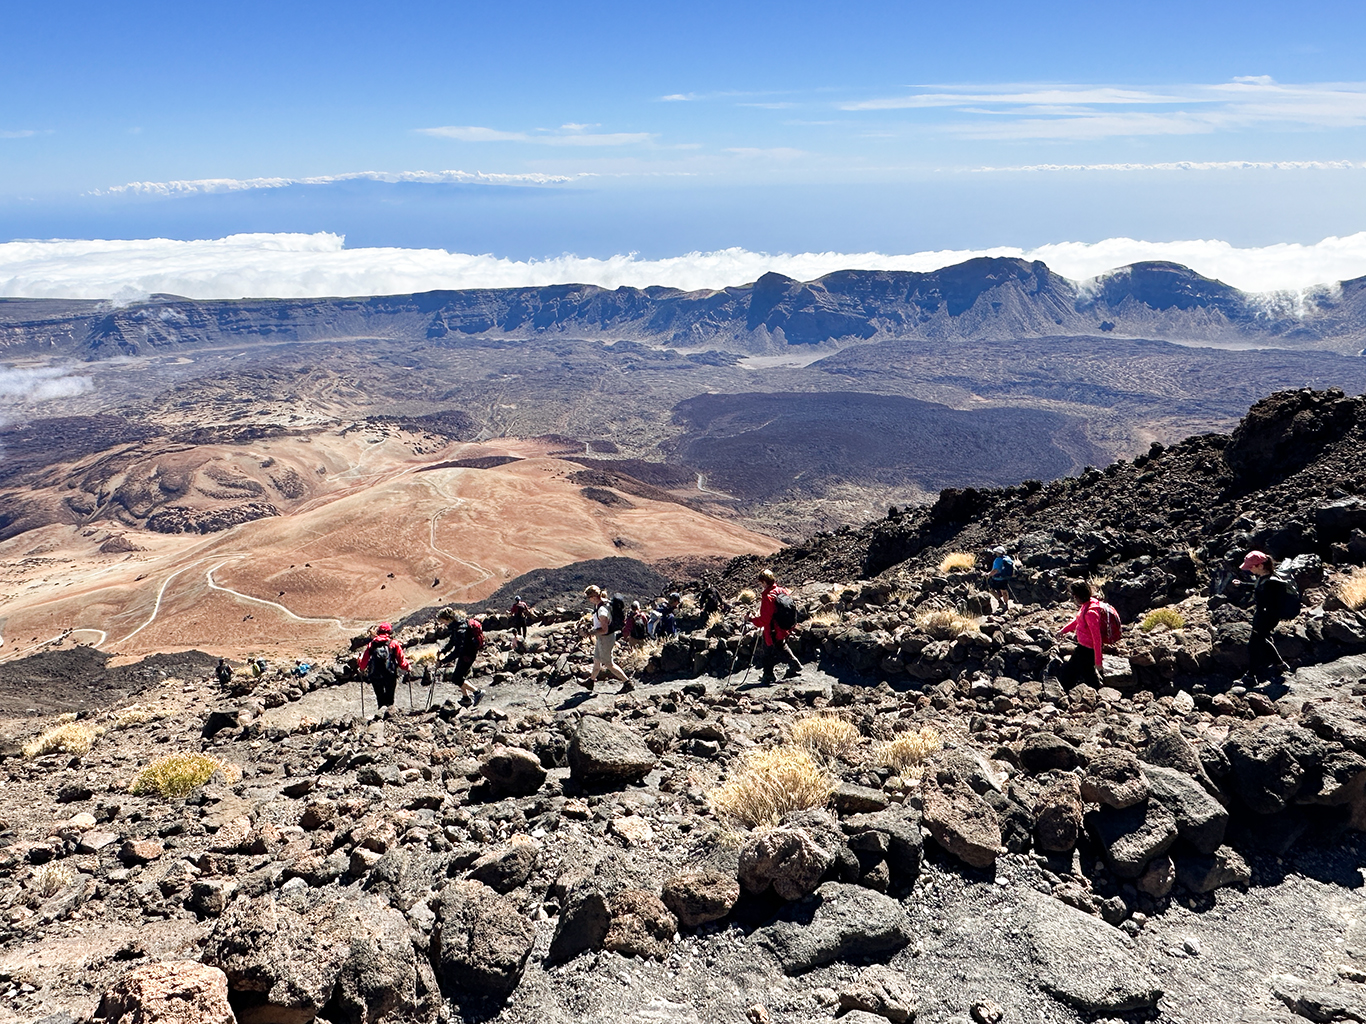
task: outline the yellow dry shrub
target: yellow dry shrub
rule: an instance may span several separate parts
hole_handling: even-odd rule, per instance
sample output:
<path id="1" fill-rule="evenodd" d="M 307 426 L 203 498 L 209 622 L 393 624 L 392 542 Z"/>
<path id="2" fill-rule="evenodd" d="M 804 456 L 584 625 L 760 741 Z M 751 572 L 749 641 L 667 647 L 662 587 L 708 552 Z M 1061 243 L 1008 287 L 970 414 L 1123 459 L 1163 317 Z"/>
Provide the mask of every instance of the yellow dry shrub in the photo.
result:
<path id="1" fill-rule="evenodd" d="M 81 722 L 66 722 L 48 729 L 25 744 L 22 748 L 22 756 L 29 759 L 51 753 L 59 752 L 71 754 L 83 754 L 89 751 L 94 740 L 104 731 Z"/>
<path id="2" fill-rule="evenodd" d="M 681 596 L 679 604 L 679 613 L 686 615 L 694 614 L 698 608 L 697 599 L 691 594 L 685 594 Z"/>
<path id="3" fill-rule="evenodd" d="M 785 744 L 777 747 L 752 751 L 747 754 L 728 780 L 709 794 L 711 806 L 720 819 L 749 828 L 776 823 L 783 815 L 792 811 L 825 806 L 835 788 L 835 782 L 815 761 L 806 749 Z"/>
<path id="4" fill-rule="evenodd" d="M 714 610 L 708 617 L 704 625 L 704 629 L 709 630 L 722 621 L 723 617 L 723 613 L 719 610 Z"/>
<path id="5" fill-rule="evenodd" d="M 70 867 L 60 864 L 47 864 L 36 869 L 32 877 L 31 888 L 37 892 L 42 899 L 49 899 L 66 889 L 75 880 L 75 873 Z"/>
<path id="6" fill-rule="evenodd" d="M 146 723 L 167 717 L 168 711 L 140 704 L 134 704 L 120 712 L 118 712 L 114 722 L 113 729 L 120 730 Z"/>
<path id="7" fill-rule="evenodd" d="M 1340 581 L 1338 585 L 1338 596 L 1347 607 L 1353 610 L 1360 610 L 1366 607 L 1366 576 L 1350 576 Z"/>
<path id="8" fill-rule="evenodd" d="M 68 712 L 57 715 L 56 722 L 58 724 L 64 724 L 77 721 L 78 717 L 77 713 L 73 712 Z"/>
<path id="9" fill-rule="evenodd" d="M 956 572 L 968 571 L 974 568 L 976 563 L 975 555 L 965 552 L 951 552 L 942 559 L 939 565 L 939 572 L 945 574 Z"/>
<path id="10" fill-rule="evenodd" d="M 810 616 L 806 621 L 805 626 L 825 625 L 829 626 L 838 625 L 843 622 L 843 615 L 837 608 L 828 608 L 817 612 Z"/>
<path id="11" fill-rule="evenodd" d="M 217 771 L 222 771 L 226 777 L 233 781 L 240 777 L 240 772 L 235 766 L 204 754 L 180 753 L 164 756 L 150 763 L 137 774 L 130 787 L 130 791 L 135 794 L 149 793 L 170 799 L 183 797 L 206 782 Z"/>
<path id="12" fill-rule="evenodd" d="M 1090 584 L 1093 594 L 1096 598 L 1102 598 L 1110 580 L 1109 576 L 1097 575 L 1089 578 L 1087 582 Z"/>
<path id="13" fill-rule="evenodd" d="M 953 639 L 964 633 L 979 632 L 979 621 L 950 609 L 936 609 L 920 613 L 916 617 L 916 625 L 924 632 L 937 639 Z"/>
<path id="14" fill-rule="evenodd" d="M 877 755 L 879 763 L 892 768 L 902 774 L 926 761 L 931 755 L 942 748 L 942 738 L 938 731 L 929 726 L 925 726 L 915 733 L 904 733 L 880 748 Z"/>
<path id="15" fill-rule="evenodd" d="M 756 599 L 756 594 L 754 590 L 749 588 L 745 588 L 739 592 L 736 599 L 737 603 L 744 604 L 752 604 Z"/>
<path id="16" fill-rule="evenodd" d="M 831 713 L 798 719 L 788 729 L 790 742 L 828 759 L 839 757 L 855 747 L 860 738 L 859 729 L 849 721 Z"/>
<path id="17" fill-rule="evenodd" d="M 1172 630 L 1178 630 L 1184 628 L 1186 621 L 1178 609 L 1170 607 L 1166 607 L 1150 611 L 1140 623 L 1140 629 L 1144 632 L 1149 632 L 1159 626 L 1164 626 Z"/>
<path id="18" fill-rule="evenodd" d="M 664 646 L 664 639 L 648 638 L 641 641 L 631 639 L 617 645 L 614 651 L 614 659 L 619 667 L 630 676 L 634 676 L 646 668 L 650 660 L 660 654 Z"/>

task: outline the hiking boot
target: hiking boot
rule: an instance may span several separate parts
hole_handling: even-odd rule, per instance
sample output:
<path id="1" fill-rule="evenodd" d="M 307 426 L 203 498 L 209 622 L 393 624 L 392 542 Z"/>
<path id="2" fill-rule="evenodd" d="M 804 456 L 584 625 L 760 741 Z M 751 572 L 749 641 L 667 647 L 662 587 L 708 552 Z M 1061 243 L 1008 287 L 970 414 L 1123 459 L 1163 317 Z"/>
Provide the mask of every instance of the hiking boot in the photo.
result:
<path id="1" fill-rule="evenodd" d="M 799 677 L 803 669 L 799 666 L 789 666 L 785 674 L 784 678 L 788 680 Z"/>
<path id="2" fill-rule="evenodd" d="M 760 680 L 760 685 L 770 686 L 776 684 L 776 676 L 772 673 L 765 673 Z"/>
<path id="3" fill-rule="evenodd" d="M 484 694 L 484 690 L 481 688 L 476 688 L 472 696 L 472 706 L 479 704 Z"/>
<path id="4" fill-rule="evenodd" d="M 590 693 L 595 691 L 596 679 L 590 677 L 585 681 L 584 686 Z"/>
<path id="5" fill-rule="evenodd" d="M 621 687 L 619 694 L 625 694 L 635 691 L 635 684 L 629 680 L 624 680 Z"/>

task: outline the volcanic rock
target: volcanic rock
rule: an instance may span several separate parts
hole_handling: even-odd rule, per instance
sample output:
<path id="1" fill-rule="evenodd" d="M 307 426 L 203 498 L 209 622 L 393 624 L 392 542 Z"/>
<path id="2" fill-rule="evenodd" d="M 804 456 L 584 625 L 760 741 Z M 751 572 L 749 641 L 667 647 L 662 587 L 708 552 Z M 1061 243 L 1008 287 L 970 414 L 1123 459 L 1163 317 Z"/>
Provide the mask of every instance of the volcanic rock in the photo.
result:
<path id="1" fill-rule="evenodd" d="M 103 995 L 95 1015 L 104 1024 L 238 1024 L 229 1002 L 227 978 L 221 970 L 188 960 L 151 963 L 133 968 Z"/>
<path id="2" fill-rule="evenodd" d="M 906 946 L 912 935 L 910 922 L 903 907 L 894 899 L 860 886 L 828 882 L 818 888 L 812 897 L 787 906 L 774 923 L 755 932 L 754 942 L 773 952 L 786 974 L 798 974 L 837 959 L 852 959 L 889 953 Z"/>
<path id="3" fill-rule="evenodd" d="M 655 767 L 658 759 L 635 733 L 624 727 L 586 714 L 581 720 L 568 749 L 568 760 L 572 777 L 583 785 L 621 784 L 641 779 Z"/>

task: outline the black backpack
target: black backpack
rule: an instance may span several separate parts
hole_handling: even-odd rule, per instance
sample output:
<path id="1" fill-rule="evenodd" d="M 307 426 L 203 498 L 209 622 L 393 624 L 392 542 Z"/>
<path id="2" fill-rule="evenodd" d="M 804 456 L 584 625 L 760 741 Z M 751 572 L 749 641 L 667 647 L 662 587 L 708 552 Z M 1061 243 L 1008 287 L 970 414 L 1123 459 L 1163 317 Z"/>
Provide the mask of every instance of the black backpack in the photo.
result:
<path id="1" fill-rule="evenodd" d="M 382 640 L 376 639 L 371 645 L 367 669 L 368 677 L 371 682 L 388 682 L 397 679 L 397 660 L 395 652 L 390 641 L 386 639 Z"/>
<path id="2" fill-rule="evenodd" d="M 1281 576 L 1278 572 L 1278 576 L 1284 584 L 1284 591 L 1279 612 L 1279 620 L 1284 621 L 1296 618 L 1300 613 L 1303 604 L 1301 592 L 1294 579 L 1287 575 Z"/>
<path id="3" fill-rule="evenodd" d="M 623 630 L 625 623 L 627 604 L 625 596 L 619 593 L 612 595 L 610 603 L 610 616 L 609 633 L 618 633 Z"/>
<path id="4" fill-rule="evenodd" d="M 780 593 L 775 596 L 772 623 L 776 628 L 789 631 L 795 628 L 797 621 L 797 611 L 795 603 L 790 594 Z"/>

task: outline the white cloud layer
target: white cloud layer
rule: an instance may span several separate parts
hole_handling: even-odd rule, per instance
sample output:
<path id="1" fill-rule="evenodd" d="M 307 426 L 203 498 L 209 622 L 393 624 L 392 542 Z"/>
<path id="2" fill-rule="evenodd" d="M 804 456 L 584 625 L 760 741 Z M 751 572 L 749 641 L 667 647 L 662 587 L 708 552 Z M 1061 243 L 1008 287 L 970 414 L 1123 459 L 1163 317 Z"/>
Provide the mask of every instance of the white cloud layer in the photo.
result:
<path id="1" fill-rule="evenodd" d="M 986 166 L 972 169 L 977 173 L 1040 172 L 1078 172 L 1208 171 L 1273 170 L 1345 170 L 1366 169 L 1366 164 L 1345 160 L 1333 161 L 1179 161 L 1148 163 L 1047 164 L 1040 164 L 996 167 Z"/>
<path id="2" fill-rule="evenodd" d="M 335 175 L 293 178 L 285 177 L 264 177 L 244 179 L 221 178 L 151 182 L 134 182 L 94 191 L 90 195 L 116 195 L 125 194 L 163 196 L 222 193 L 281 188 L 297 185 L 323 185 L 353 181 L 370 181 L 391 183 L 511 185 L 563 185 L 587 174 L 569 176 L 535 173 L 513 174 L 448 170 L 395 172 L 375 171 L 352 172 Z"/>
<path id="3" fill-rule="evenodd" d="M 69 375 L 65 368 L 57 367 L 31 368 L 13 368 L 0 366 L 0 422 L 4 422 L 3 410 L 7 406 L 71 397 L 89 390 L 92 385 L 87 376 Z"/>
<path id="4" fill-rule="evenodd" d="M 1265 76 L 1239 77 L 1224 83 L 1135 88 L 1100 85 L 935 86 L 915 88 L 902 95 L 864 99 L 840 104 L 841 110 L 873 112 L 940 112 L 963 117 L 944 126 L 951 134 L 978 139 L 1091 139 L 1122 136 L 1191 135 L 1252 129 L 1302 131 L 1308 129 L 1350 128 L 1366 125 L 1366 82 L 1289 84 Z"/>
<path id="5" fill-rule="evenodd" d="M 664 285 L 690 290 L 717 288 L 751 282 L 770 270 L 804 281 L 843 269 L 934 270 L 980 256 L 1040 259 L 1056 272 L 1079 282 L 1133 262 L 1168 259 L 1250 292 L 1292 292 L 1366 275 L 1366 232 L 1307 245 L 1291 243 L 1244 249 L 1216 240 L 1150 242 L 1118 237 L 1095 243 L 1062 242 L 1027 250 L 1010 247 L 975 250 L 945 250 L 907 254 L 835 253 L 765 254 L 737 248 L 652 260 L 622 254 L 605 259 L 572 256 L 526 261 L 432 249 L 345 248 L 343 238 L 334 234 L 242 234 L 214 240 L 63 240 L 0 243 L 0 296 L 131 300 L 158 291 L 197 298 L 298 297 L 398 294 L 438 289 L 482 288 L 587 283 L 607 287 Z"/>
<path id="6" fill-rule="evenodd" d="M 652 133 L 592 133 L 581 130 L 588 125 L 567 124 L 563 126 L 560 133 L 507 131 L 478 126 L 445 126 L 417 129 L 420 134 L 466 142 L 505 142 L 528 143 L 557 146 L 590 147 L 631 145 L 646 142 L 653 138 Z"/>

